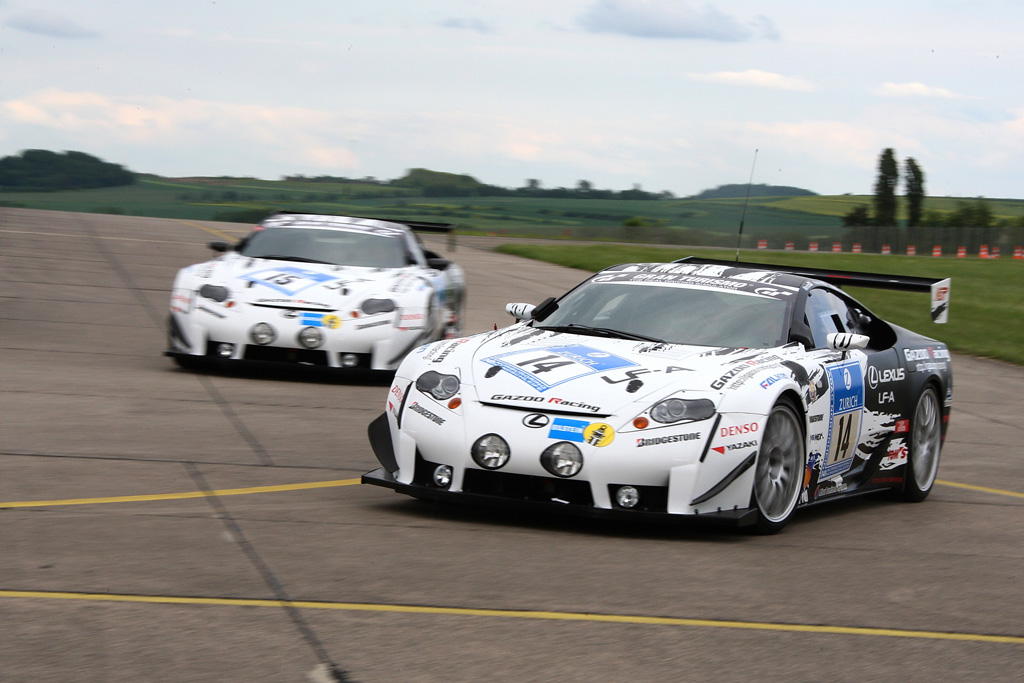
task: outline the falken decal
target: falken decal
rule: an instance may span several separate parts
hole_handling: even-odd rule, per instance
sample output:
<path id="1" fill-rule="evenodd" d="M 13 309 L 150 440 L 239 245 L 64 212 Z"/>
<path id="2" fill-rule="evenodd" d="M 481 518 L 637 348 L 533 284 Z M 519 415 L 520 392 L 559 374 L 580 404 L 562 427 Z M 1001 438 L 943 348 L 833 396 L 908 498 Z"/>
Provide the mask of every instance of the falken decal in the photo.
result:
<path id="1" fill-rule="evenodd" d="M 284 266 L 276 268 L 265 269 L 251 272 L 245 275 L 239 276 L 239 279 L 251 282 L 256 285 L 263 285 L 288 296 L 293 297 L 301 291 L 339 279 L 338 276 L 324 273 L 309 269 L 293 266 Z"/>
<path id="2" fill-rule="evenodd" d="M 500 367 L 540 392 L 570 381 L 589 375 L 631 366 L 637 366 L 634 362 L 601 350 L 582 345 L 566 345 L 510 351 L 481 359 L 486 364 Z"/>
<path id="3" fill-rule="evenodd" d="M 826 449 L 821 467 L 820 480 L 832 478 L 849 470 L 852 465 L 860 437 L 862 416 L 864 405 L 864 380 L 862 368 L 857 361 L 849 361 L 827 367 L 832 390 L 831 395 L 830 418 Z"/>

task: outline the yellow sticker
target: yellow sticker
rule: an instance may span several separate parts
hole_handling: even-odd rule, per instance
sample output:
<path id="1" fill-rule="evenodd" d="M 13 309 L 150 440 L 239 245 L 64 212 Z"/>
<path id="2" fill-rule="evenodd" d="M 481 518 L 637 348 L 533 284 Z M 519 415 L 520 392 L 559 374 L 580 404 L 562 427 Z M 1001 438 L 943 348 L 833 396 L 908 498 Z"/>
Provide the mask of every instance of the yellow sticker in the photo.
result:
<path id="1" fill-rule="evenodd" d="M 611 444 L 614 439 L 615 433 L 611 425 L 604 423 L 590 423 L 584 430 L 584 439 L 586 443 L 599 447 L 603 447 Z"/>
<path id="2" fill-rule="evenodd" d="M 332 315 L 327 315 L 322 318 L 322 324 L 327 327 L 331 329 L 336 329 L 341 326 L 342 322 L 338 316 Z"/>

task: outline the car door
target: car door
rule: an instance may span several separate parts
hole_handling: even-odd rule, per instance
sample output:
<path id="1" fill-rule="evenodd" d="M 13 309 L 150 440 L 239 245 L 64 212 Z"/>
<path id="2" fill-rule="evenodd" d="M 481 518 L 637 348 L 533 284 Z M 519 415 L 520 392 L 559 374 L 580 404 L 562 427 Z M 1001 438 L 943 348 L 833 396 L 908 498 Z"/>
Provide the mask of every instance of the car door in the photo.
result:
<path id="1" fill-rule="evenodd" d="M 805 320 L 810 329 L 813 345 L 810 355 L 821 368 L 822 375 L 828 386 L 822 401 L 816 403 L 814 412 L 809 411 L 809 466 L 812 471 L 812 488 L 808 493 L 811 500 L 846 491 L 850 485 L 853 473 L 859 471 L 869 455 L 869 444 L 877 438 L 880 427 L 867 418 L 866 379 L 875 351 L 869 348 L 841 352 L 828 349 L 827 338 L 830 333 L 861 333 L 857 326 L 859 311 L 831 288 L 817 287 L 809 290 L 805 310 Z"/>

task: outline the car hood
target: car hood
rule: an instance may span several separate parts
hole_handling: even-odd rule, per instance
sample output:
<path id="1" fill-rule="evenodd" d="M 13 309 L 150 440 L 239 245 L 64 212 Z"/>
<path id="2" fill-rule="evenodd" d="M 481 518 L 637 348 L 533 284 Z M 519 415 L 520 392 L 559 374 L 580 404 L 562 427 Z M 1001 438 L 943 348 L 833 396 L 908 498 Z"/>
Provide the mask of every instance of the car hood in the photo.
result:
<path id="1" fill-rule="evenodd" d="M 443 363 L 450 354 L 452 363 L 461 367 L 463 380 L 472 382 L 480 401 L 519 406 L 609 415 L 622 407 L 647 398 L 657 400 L 677 391 L 684 391 L 692 397 L 717 399 L 725 390 L 779 371 L 780 350 L 726 349 L 645 342 L 542 331 L 519 325 L 465 340 L 473 343 L 441 342 L 428 353 L 426 360 Z"/>
<path id="2" fill-rule="evenodd" d="M 239 254 L 228 254 L 221 258 L 186 268 L 195 279 L 192 284 L 197 291 L 205 284 L 227 287 L 235 301 L 257 305 L 297 307 L 310 310 L 334 310 L 353 301 L 358 302 L 370 297 L 401 298 L 403 294 L 429 288 L 431 284 L 418 266 L 400 268 L 372 268 L 311 263 L 246 257 Z"/>

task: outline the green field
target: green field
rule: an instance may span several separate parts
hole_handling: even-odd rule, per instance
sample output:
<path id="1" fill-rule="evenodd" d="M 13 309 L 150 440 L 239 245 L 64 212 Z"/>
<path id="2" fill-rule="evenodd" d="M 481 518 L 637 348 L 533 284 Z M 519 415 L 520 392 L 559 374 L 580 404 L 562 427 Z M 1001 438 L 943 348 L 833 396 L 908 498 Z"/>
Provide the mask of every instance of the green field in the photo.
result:
<path id="1" fill-rule="evenodd" d="M 929 299 L 926 294 L 849 287 L 850 293 L 883 318 L 912 330 L 944 341 L 956 352 L 1024 365 L 1024 261 L 1011 259 L 943 258 L 849 254 L 743 251 L 740 260 L 769 264 L 792 265 L 953 279 L 949 323 L 944 325 L 933 324 L 930 319 Z M 506 244 L 498 248 L 502 252 L 546 261 L 593 272 L 616 263 L 670 261 L 692 254 L 719 259 L 734 259 L 736 251 L 672 249 L 621 245 L 595 245 L 570 249 L 556 245 Z"/>
<path id="2" fill-rule="evenodd" d="M 855 207 L 872 204 L 870 195 L 767 197 L 720 199 L 665 199 L 649 200 L 507 197 L 424 197 L 420 190 L 367 182 L 316 182 L 307 179 L 270 181 L 251 178 L 167 178 L 141 174 L 134 185 L 103 189 L 49 192 L 5 192 L 0 195 L 0 206 L 190 219 L 252 222 L 274 211 L 305 211 L 321 213 L 457 222 L 460 233 L 565 239 L 735 247 L 741 219 L 744 227 L 743 246 L 753 248 L 759 239 L 767 239 L 771 248 L 781 248 L 787 240 L 803 250 L 811 239 L 826 243 L 843 239 L 847 232 L 841 218 Z M 1024 217 L 1024 200 L 985 200 L 996 221 Z M 925 209 L 952 212 L 962 200 L 955 198 L 926 198 Z"/>

